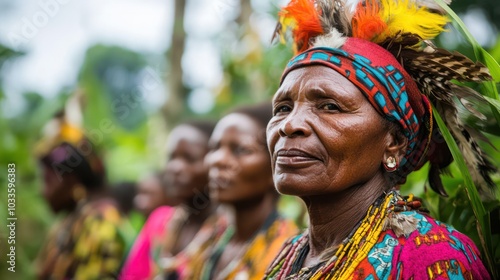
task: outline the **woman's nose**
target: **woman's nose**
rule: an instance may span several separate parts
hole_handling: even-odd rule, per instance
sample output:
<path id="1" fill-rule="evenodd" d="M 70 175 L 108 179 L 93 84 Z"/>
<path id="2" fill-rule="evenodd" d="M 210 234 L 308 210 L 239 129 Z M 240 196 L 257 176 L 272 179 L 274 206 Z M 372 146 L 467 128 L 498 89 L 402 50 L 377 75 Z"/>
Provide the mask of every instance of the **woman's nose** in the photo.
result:
<path id="1" fill-rule="evenodd" d="M 280 136 L 285 137 L 292 137 L 307 136 L 311 134 L 311 129 L 308 123 L 308 120 L 310 112 L 307 110 L 298 106 L 296 106 L 289 115 L 288 114 L 279 127 L 279 132 Z"/>
<path id="2" fill-rule="evenodd" d="M 226 149 L 222 148 L 220 148 L 209 152 L 205 157 L 205 164 L 209 167 L 216 167 L 220 168 L 228 165 L 228 160 L 227 153 Z"/>
<path id="3" fill-rule="evenodd" d="M 166 171 L 172 174 L 177 174 L 181 172 L 185 167 L 183 162 L 179 159 L 172 159 L 167 163 L 166 167 Z"/>

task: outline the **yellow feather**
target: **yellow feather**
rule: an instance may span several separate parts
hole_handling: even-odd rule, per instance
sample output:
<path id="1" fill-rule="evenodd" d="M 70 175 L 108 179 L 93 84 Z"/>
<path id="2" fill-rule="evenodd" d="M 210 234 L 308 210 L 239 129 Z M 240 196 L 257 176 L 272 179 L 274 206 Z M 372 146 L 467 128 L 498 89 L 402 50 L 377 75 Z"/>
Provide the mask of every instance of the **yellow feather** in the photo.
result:
<path id="1" fill-rule="evenodd" d="M 286 43 L 286 34 L 287 30 L 293 31 L 296 27 L 296 19 L 295 21 L 292 17 L 282 16 L 279 19 L 281 25 L 280 40 L 282 44 Z"/>
<path id="2" fill-rule="evenodd" d="M 386 38 L 395 36 L 398 32 L 408 33 L 412 33 L 420 36 L 423 40 L 432 39 L 444 31 L 445 31 L 444 26 L 449 22 L 449 18 L 445 15 L 441 15 L 430 11 L 424 7 L 418 7 L 414 1 L 410 0 L 380 0 L 381 7 L 380 11 L 382 19 L 387 23 L 387 27 L 386 31 L 374 40 L 378 43 L 384 41 Z"/>

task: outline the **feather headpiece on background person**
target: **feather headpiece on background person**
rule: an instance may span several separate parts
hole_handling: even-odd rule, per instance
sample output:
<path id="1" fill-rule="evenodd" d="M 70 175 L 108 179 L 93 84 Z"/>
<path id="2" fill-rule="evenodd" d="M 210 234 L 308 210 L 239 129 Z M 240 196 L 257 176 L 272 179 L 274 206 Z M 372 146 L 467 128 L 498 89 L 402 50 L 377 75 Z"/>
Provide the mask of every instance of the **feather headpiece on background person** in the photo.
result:
<path id="1" fill-rule="evenodd" d="M 480 63 L 476 63 L 456 52 L 451 52 L 434 46 L 431 40 L 444 31 L 449 19 L 445 12 L 431 0 L 368 0 L 358 3 L 354 10 L 340 0 L 293 0 L 282 9 L 275 35 L 284 39 L 290 30 L 295 52 L 300 54 L 290 61 L 281 79 L 291 70 L 308 64 L 322 64 L 341 72 L 346 64 L 351 64 L 378 77 L 377 71 L 388 70 L 387 66 L 394 65 L 404 78 L 402 88 L 389 88 L 388 99 L 395 92 L 401 95 L 395 98 L 408 99 L 407 104 L 400 108 L 383 108 L 373 94 L 367 93 L 368 89 L 351 77 L 352 71 L 345 71 L 344 76 L 364 90 L 364 94 L 380 113 L 391 120 L 405 118 L 409 116 L 415 120 L 400 121 L 405 133 L 410 139 L 411 150 L 405 158 L 400 174 L 402 183 L 410 172 L 419 168 L 426 162 L 430 162 L 429 183 L 432 189 L 442 195 L 447 195 L 439 176 L 453 160 L 449 149 L 436 125 L 430 104 L 443 119 L 447 128 L 451 133 L 463 156 L 469 171 L 481 197 L 486 200 L 493 199 L 495 186 L 491 177 L 497 170 L 479 146 L 477 141 L 485 138 L 479 130 L 471 127 L 461 120 L 459 107 L 471 100 L 482 102 L 484 98 L 474 90 L 454 82 L 479 82 L 493 80 L 487 68 Z M 386 78 L 398 84 L 397 74 Z M 470 113 L 478 117 L 483 117 L 471 108 Z M 333 60 L 344 63 L 340 68 Z M 403 114 L 409 110 L 411 114 Z"/>
<path id="2" fill-rule="evenodd" d="M 74 174 L 80 178 L 83 184 L 89 187 L 101 187 L 105 179 L 105 168 L 101 158 L 96 151 L 95 146 L 85 134 L 82 121 L 82 104 L 83 96 L 81 92 L 76 92 L 73 96 L 68 99 L 64 107 L 44 126 L 41 139 L 35 144 L 34 153 L 40 162 L 46 165 L 54 170 L 60 180 L 64 174 Z"/>
<path id="3" fill-rule="evenodd" d="M 82 128 L 81 98 L 82 99 L 81 93 L 77 93 L 67 100 L 63 109 L 56 113 L 52 119 L 48 121 L 43 128 L 42 134 L 42 139 L 39 140 L 35 146 L 34 151 L 38 158 L 45 156 L 52 149 L 56 146 L 64 142 L 72 145 L 76 147 L 84 138 L 84 132 Z"/>

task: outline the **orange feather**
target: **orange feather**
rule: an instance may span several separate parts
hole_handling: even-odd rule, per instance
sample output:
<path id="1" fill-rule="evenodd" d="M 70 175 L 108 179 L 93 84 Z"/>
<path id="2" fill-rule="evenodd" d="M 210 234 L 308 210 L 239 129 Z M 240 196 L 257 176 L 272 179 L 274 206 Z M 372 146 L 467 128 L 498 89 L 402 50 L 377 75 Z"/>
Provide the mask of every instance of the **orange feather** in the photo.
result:
<path id="1" fill-rule="evenodd" d="M 296 50 L 300 52 L 307 50 L 311 39 L 323 33 L 323 29 L 321 23 L 318 12 L 314 4 L 314 0 L 293 0 L 280 12 L 281 22 L 284 28 L 291 27 L 294 41 L 296 46 Z M 291 25 L 293 26 L 286 26 Z"/>
<path id="2" fill-rule="evenodd" d="M 353 17 L 352 23 L 352 27 L 353 37 L 361 38 L 370 41 L 377 41 L 374 40 L 376 36 L 383 33 L 387 28 L 387 24 L 383 20 L 380 15 L 378 3 L 374 0 L 367 0 L 364 5 L 360 2 Z"/>

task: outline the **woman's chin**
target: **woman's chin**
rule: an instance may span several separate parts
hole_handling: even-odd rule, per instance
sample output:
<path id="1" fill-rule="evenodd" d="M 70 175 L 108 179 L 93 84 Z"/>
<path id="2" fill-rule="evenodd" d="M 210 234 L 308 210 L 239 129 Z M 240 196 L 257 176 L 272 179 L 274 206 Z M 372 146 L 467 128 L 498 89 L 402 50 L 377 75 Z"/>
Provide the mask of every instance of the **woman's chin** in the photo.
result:
<path id="1" fill-rule="evenodd" d="M 224 204 L 229 203 L 231 203 L 232 200 L 230 195 L 228 195 L 226 190 L 219 188 L 212 188 L 214 189 L 210 189 L 210 198 L 218 203 Z"/>
<path id="2" fill-rule="evenodd" d="M 299 176 L 295 174 L 280 174 L 274 176 L 274 181 L 276 189 L 280 194 L 296 196 L 305 196 L 314 195 L 314 191 L 311 187 L 311 182 L 310 178 L 307 178 L 303 176 Z"/>
<path id="3" fill-rule="evenodd" d="M 304 188 L 305 185 L 289 184 L 283 184 L 277 183 L 276 186 L 276 190 L 281 194 L 283 195 L 300 196 L 298 197 L 311 195 L 309 190 Z"/>

